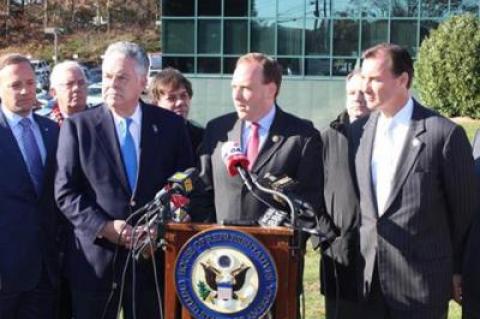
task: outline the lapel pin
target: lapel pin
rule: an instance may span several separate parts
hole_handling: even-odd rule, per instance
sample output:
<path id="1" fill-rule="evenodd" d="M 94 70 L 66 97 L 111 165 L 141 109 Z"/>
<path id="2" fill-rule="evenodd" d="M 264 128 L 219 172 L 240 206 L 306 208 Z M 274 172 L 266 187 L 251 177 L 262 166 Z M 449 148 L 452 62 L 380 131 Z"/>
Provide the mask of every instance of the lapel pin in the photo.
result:
<path id="1" fill-rule="evenodd" d="M 279 136 L 275 135 L 273 136 L 272 137 L 272 142 L 276 143 L 277 142 L 279 141 Z"/>
<path id="2" fill-rule="evenodd" d="M 412 146 L 414 147 L 418 147 L 420 145 L 420 141 L 416 138 L 415 137 L 412 141 Z"/>
<path id="3" fill-rule="evenodd" d="M 155 134 L 158 133 L 158 129 L 156 124 L 153 124 L 152 127 Z"/>

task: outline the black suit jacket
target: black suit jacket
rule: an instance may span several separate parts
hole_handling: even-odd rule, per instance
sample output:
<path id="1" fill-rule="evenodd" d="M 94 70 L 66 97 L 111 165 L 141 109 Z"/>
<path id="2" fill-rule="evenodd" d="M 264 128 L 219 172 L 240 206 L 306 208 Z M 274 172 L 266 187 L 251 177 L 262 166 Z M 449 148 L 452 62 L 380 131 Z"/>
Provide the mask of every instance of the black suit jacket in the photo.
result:
<path id="1" fill-rule="evenodd" d="M 40 128 L 46 151 L 46 159 L 44 167 L 44 181 L 42 193 L 38 196 L 32 183 L 27 167 L 15 138 L 3 113 L 0 112 L 0 252 L 0 292 L 5 293 L 16 293 L 31 290 L 36 287 L 41 277 L 42 269 L 46 266 L 52 284 L 56 285 L 58 281 L 59 269 L 59 261 L 57 239 L 58 213 L 55 208 L 53 197 L 53 181 L 55 165 L 55 153 L 57 145 L 58 127 L 56 123 L 46 118 L 33 114 L 34 119 Z"/>
<path id="2" fill-rule="evenodd" d="M 74 232 L 66 258 L 67 273 L 74 288 L 92 290 L 108 289 L 111 282 L 111 264 L 115 246 L 107 240 L 96 238 L 106 222 L 116 219 L 125 220 L 131 213 L 151 200 L 164 185 L 169 177 L 177 171 L 182 171 L 193 164 L 193 155 L 183 120 L 173 113 L 141 102 L 142 115 L 139 170 L 136 189 L 132 193 L 129 188 L 111 112 L 103 105 L 85 111 L 65 120 L 61 128 L 57 155 L 58 167 L 55 183 L 55 196 L 60 209 L 73 225 Z M 126 251 L 121 248 L 121 254 L 125 255 Z"/>
<path id="3" fill-rule="evenodd" d="M 357 270 L 359 266 L 359 238 L 358 230 L 360 215 L 360 208 L 358 191 L 354 167 L 354 148 L 351 142 L 349 117 L 346 110 L 322 132 L 324 176 L 324 196 L 326 211 L 332 219 L 340 234 L 328 249 L 324 251 L 322 258 L 321 284 L 322 292 L 329 298 L 337 298 L 337 280 L 338 282 L 338 298 L 355 302 L 359 299 L 357 280 Z"/>
<path id="4" fill-rule="evenodd" d="M 409 311 L 421 308 L 446 306 L 451 295 L 453 271 L 460 272 L 466 232 L 470 224 L 475 206 L 475 186 L 473 162 L 470 145 L 463 129 L 459 126 L 435 112 L 424 107 L 415 101 L 410 127 L 398 163 L 390 195 L 386 202 L 384 214 L 379 218 L 371 175 L 371 162 L 373 145 L 379 112 L 372 113 L 364 126 L 362 121 L 353 122 L 353 126 L 361 131 L 355 135 L 360 137 L 355 163 L 360 193 L 361 215 L 360 235 L 361 253 L 365 263 L 361 290 L 365 296 L 369 294 L 374 268 L 376 264 L 382 291 L 387 304 L 397 309 Z"/>
<path id="5" fill-rule="evenodd" d="M 328 237 L 335 237 L 335 232 L 330 219 L 324 212 L 323 200 L 321 195 L 323 191 L 323 178 L 321 154 L 322 150 L 320 135 L 311 123 L 284 112 L 277 106 L 276 114 L 267 137 L 252 168 L 252 173 L 262 178 L 267 172 L 278 177 L 285 174 L 299 182 L 296 192 L 313 205 L 319 213 L 321 227 Z M 221 156 L 221 149 L 223 144 L 228 141 L 235 141 L 240 143 L 242 130 L 244 122 L 239 120 L 236 113 L 231 113 L 212 120 L 207 125 L 204 140 L 200 150 L 201 177 L 207 188 L 212 190 L 215 206 L 211 212 L 209 220 L 219 222 L 226 220 L 256 221 L 265 212 L 267 207 L 257 199 L 247 190 L 239 176 L 230 177 Z"/>
<path id="6" fill-rule="evenodd" d="M 463 275 L 463 296 L 462 305 L 464 312 L 474 316 L 466 318 L 473 318 L 480 317 L 480 258 L 479 254 L 480 246 L 480 207 L 477 207 L 473 223 L 470 230 L 465 252 Z M 480 130 L 477 130 L 473 143 L 473 154 L 475 162 L 475 169 L 477 181 L 477 187 L 476 194 L 479 195 L 480 175 Z"/>

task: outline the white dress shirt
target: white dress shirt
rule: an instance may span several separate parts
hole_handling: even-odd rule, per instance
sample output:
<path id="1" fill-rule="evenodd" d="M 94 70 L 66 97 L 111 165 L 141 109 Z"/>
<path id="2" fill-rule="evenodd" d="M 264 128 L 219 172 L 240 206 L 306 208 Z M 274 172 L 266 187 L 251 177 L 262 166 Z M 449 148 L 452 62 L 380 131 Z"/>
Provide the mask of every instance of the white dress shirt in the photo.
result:
<path id="1" fill-rule="evenodd" d="M 377 201 L 378 215 L 382 216 L 386 208 L 385 206 L 391 191 L 393 181 L 397 168 L 399 158 L 404 146 L 406 137 L 409 129 L 413 110 L 413 101 L 410 97 L 406 103 L 392 118 L 387 118 L 381 112 L 378 120 L 377 125 L 372 154 L 371 166 L 372 178 Z"/>
<path id="2" fill-rule="evenodd" d="M 22 133 L 23 135 L 23 129 L 20 122 L 24 117 L 12 112 L 7 108 L 2 105 L 1 108 L 4 114 L 8 124 L 16 140 L 22 154 L 25 163 L 28 163 L 26 156 L 25 148 L 23 144 Z M 39 149 L 43 165 L 45 164 L 46 158 L 46 150 L 41 133 L 40 128 L 34 119 L 32 113 L 31 113 L 25 118 L 29 118 L 32 124 L 31 128 L 33 132 L 35 140 Z"/>
<path id="3" fill-rule="evenodd" d="M 137 166 L 139 169 L 140 149 L 141 135 L 142 115 L 141 106 L 138 103 L 134 112 L 130 117 L 133 120 L 129 127 L 130 134 L 131 134 L 134 142 L 137 158 Z M 114 112 L 112 112 L 118 140 L 120 141 L 124 135 L 124 131 L 126 127 L 126 119 L 120 116 Z"/>
<path id="4" fill-rule="evenodd" d="M 277 106 L 273 105 L 269 112 L 257 122 L 258 126 L 259 140 L 259 146 L 258 150 L 260 151 L 268 135 L 269 131 L 274 119 L 276 112 L 276 107 Z M 252 122 L 246 120 L 242 133 L 242 150 L 245 154 L 247 147 L 251 132 L 252 132 L 251 127 Z"/>

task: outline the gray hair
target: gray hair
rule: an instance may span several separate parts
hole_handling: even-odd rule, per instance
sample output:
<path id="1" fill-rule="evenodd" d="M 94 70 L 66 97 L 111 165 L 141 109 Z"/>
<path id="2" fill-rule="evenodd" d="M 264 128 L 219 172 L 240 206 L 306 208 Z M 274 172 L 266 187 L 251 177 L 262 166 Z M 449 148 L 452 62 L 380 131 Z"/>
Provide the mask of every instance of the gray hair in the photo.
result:
<path id="1" fill-rule="evenodd" d="M 136 62 L 135 69 L 140 76 L 147 76 L 150 65 L 150 61 L 144 49 L 137 44 L 132 42 L 121 41 L 109 45 L 104 54 L 103 61 L 107 60 L 109 56 L 115 53 L 119 53 L 134 60 Z"/>
<path id="2" fill-rule="evenodd" d="M 80 72 L 85 81 L 87 81 L 87 80 L 86 76 L 82 67 L 79 63 L 75 61 L 67 60 L 55 65 L 50 75 L 50 86 L 56 88 L 59 83 L 62 76 L 65 71 L 70 70 L 76 69 Z"/>

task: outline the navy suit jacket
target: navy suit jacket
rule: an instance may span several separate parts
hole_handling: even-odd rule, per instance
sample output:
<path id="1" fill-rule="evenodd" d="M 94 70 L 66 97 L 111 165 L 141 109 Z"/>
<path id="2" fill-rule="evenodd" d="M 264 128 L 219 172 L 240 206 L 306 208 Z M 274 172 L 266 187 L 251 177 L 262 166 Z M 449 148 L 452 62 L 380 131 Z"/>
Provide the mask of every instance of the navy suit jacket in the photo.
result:
<path id="1" fill-rule="evenodd" d="M 44 167 L 44 183 L 41 195 L 37 195 L 18 144 L 3 113 L 0 110 L 0 255 L 0 293 L 16 293 L 31 290 L 36 287 L 41 277 L 43 266 L 47 269 L 52 284 L 56 285 L 58 281 L 59 263 L 56 235 L 59 215 L 55 209 L 53 197 L 53 179 L 55 166 L 54 162 L 58 133 L 58 126 L 55 122 L 34 114 L 34 120 L 39 125 L 46 151 L 46 159 Z"/>
<path id="2" fill-rule="evenodd" d="M 128 185 L 112 115 L 108 108 L 103 105 L 85 111 L 65 120 L 61 128 L 57 155 L 58 167 L 55 183 L 55 196 L 60 209 L 74 226 L 74 235 L 70 238 L 66 255 L 66 273 L 75 289 L 101 290 L 108 288 L 111 283 L 111 263 L 116 246 L 105 239 L 96 238 L 106 222 L 117 219 L 124 220 L 133 212 L 154 198 L 155 194 L 163 187 L 169 177 L 176 172 L 184 170 L 193 164 L 193 156 L 190 143 L 183 120 L 172 112 L 141 102 L 142 114 L 139 169 L 136 189 L 132 193 Z M 126 251 L 121 249 L 120 255 L 125 255 Z"/>

